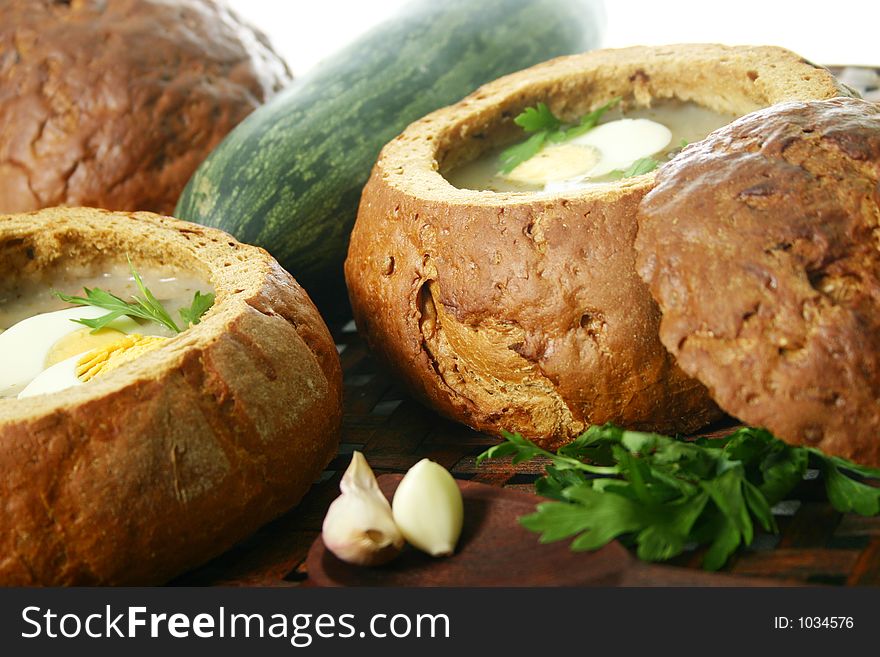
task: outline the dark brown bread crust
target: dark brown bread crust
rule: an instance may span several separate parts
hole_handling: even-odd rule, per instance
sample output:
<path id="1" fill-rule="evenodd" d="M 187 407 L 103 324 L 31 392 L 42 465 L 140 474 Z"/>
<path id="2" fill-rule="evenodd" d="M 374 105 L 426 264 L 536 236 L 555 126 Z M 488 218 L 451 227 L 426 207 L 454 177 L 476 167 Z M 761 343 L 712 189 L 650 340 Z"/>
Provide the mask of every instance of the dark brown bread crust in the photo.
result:
<path id="1" fill-rule="evenodd" d="M 658 340 L 659 310 L 634 269 L 637 204 L 654 183 L 651 173 L 602 188 L 564 195 L 507 194 L 455 189 L 438 173 L 522 132 L 511 121 L 526 106 L 545 101 L 555 113 L 571 120 L 618 95 L 626 104 L 643 105 L 662 98 L 688 99 L 722 112 L 744 113 L 786 98 L 832 97 L 846 92 L 829 73 L 782 49 L 693 45 L 601 51 L 557 59 L 490 83 L 456 105 L 438 111 L 417 122 L 385 147 L 364 190 L 346 264 L 346 276 L 358 328 L 370 345 L 423 399 L 446 415 L 486 432 L 518 431 L 551 448 L 569 440 L 590 424 L 612 421 L 629 427 L 676 433 L 694 431 L 721 414 L 702 385 L 684 374 Z"/>
<path id="2" fill-rule="evenodd" d="M 635 239 L 634 217 L 641 190 L 630 190 L 611 210 L 600 201 L 570 206 L 556 201 L 519 204 L 505 209 L 473 207 L 463 218 L 440 204 L 410 199 L 382 187 L 378 168 L 364 193 L 360 215 L 382 216 L 397 230 L 375 233 L 366 246 L 358 230 L 351 249 L 370 248 L 369 260 L 348 261 L 349 282 L 358 328 L 373 348 L 431 404 L 445 414 L 485 432 L 518 431 L 548 446 L 563 444 L 589 424 L 613 421 L 631 427 L 675 432 L 693 430 L 718 416 L 703 387 L 682 374 L 657 341 L 658 310 L 635 273 L 633 250 L 620 248 Z M 354 267 L 375 267 L 384 257 L 393 286 L 373 276 L 374 271 L 355 273 Z M 381 304 L 365 294 L 381 294 Z"/>
<path id="3" fill-rule="evenodd" d="M 0 212 L 20 212 L 58 205 L 87 205 L 119 210 L 147 210 L 171 214 L 182 189 L 196 167 L 236 124 L 290 80 L 289 72 L 263 35 L 244 24 L 220 2 L 201 0 L 162 2 L 155 0 L 74 0 L 65 3 L 46 0 L 4 0 L 0 5 Z"/>
<path id="4" fill-rule="evenodd" d="M 87 385 L 28 400 L 0 400 L 0 585 L 157 584 L 218 554 L 297 503 L 336 452 L 341 418 L 341 371 L 333 339 L 305 292 L 264 250 L 240 244 L 221 231 L 145 213 L 129 214 L 74 208 L 0 217 L 0 256 L 4 277 L 36 278 L 64 262 L 131 257 L 133 261 L 200 272 L 214 285 L 218 299 L 203 321 L 158 349 Z"/>
<path id="5" fill-rule="evenodd" d="M 638 240 L 639 270 L 662 308 L 661 338 L 683 369 L 707 385 L 722 408 L 747 423 L 764 426 L 789 443 L 813 445 L 828 453 L 880 467 L 880 252 L 877 239 L 880 216 L 880 108 L 862 100 L 842 98 L 827 101 L 786 103 L 748 116 L 692 146 L 660 171 L 655 189 L 642 202 Z"/>

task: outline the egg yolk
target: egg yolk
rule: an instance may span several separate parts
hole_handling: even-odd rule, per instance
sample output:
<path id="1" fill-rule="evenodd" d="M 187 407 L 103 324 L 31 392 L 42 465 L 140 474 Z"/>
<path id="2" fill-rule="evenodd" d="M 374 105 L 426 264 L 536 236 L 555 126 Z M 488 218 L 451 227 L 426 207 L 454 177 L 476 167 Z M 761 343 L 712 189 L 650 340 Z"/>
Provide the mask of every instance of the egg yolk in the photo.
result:
<path id="1" fill-rule="evenodd" d="M 548 146 L 538 153 L 520 164 L 507 175 L 508 179 L 519 183 L 543 184 L 554 180 L 571 178 L 588 174 L 599 163 L 600 157 L 599 151 L 593 147 L 570 144 L 561 144 Z"/>
<path id="2" fill-rule="evenodd" d="M 55 342 L 46 353 L 44 369 L 63 361 L 71 357 L 115 342 L 126 335 L 120 331 L 109 328 L 103 328 L 93 333 L 91 329 L 85 327 L 66 335 Z"/>
<path id="3" fill-rule="evenodd" d="M 136 358 L 162 346 L 169 338 L 158 336 L 143 336 L 139 334 L 130 334 L 83 355 L 76 365 L 76 376 L 81 381 L 86 382 L 97 376 L 105 374 Z"/>

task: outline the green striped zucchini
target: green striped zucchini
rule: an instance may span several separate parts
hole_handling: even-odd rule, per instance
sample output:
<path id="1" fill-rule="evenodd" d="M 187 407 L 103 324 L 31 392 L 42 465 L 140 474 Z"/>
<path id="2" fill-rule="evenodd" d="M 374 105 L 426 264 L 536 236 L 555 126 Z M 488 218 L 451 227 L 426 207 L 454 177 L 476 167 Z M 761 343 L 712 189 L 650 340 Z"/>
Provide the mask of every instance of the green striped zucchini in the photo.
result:
<path id="1" fill-rule="evenodd" d="M 192 177 L 177 204 L 176 217 L 227 230 L 240 240 L 264 247 L 303 284 L 325 315 L 336 318 L 347 306 L 342 267 L 362 188 L 382 146 L 413 121 L 435 109 L 459 100 L 485 82 L 553 57 L 596 47 L 602 20 L 601 4 L 594 0 L 425 0 L 412 4 L 406 12 L 371 31 L 300 79 L 241 123 L 209 156 Z"/>

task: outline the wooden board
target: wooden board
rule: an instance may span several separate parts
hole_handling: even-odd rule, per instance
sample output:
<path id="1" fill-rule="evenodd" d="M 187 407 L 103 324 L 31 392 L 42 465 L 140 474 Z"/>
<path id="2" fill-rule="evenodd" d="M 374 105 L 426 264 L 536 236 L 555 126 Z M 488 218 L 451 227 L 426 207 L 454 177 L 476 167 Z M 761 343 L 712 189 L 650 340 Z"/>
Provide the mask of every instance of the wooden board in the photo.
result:
<path id="1" fill-rule="evenodd" d="M 738 578 L 707 573 L 692 569 L 650 566 L 637 561 L 619 542 L 613 542 L 594 552 L 572 552 L 565 541 L 541 545 L 535 535 L 519 525 L 517 518 L 533 511 L 540 498 L 532 494 L 468 481 L 460 481 L 465 511 L 463 531 L 455 554 L 447 558 L 433 558 L 408 546 L 395 561 L 380 567 L 368 568 L 350 565 L 340 560 L 327 550 L 320 537 L 316 538 L 307 556 L 306 565 L 310 585 L 327 587 L 350 586 L 414 586 L 423 587 L 446 586 L 617 586 L 640 585 L 721 586 L 742 585 Z M 381 475 L 379 485 L 390 501 L 402 475 Z M 776 581 L 752 579 L 750 585 L 776 585 Z"/>
<path id="2" fill-rule="evenodd" d="M 339 493 L 339 481 L 354 449 L 363 451 L 377 475 L 403 472 L 425 456 L 444 465 L 459 479 L 488 485 L 497 490 L 529 494 L 533 489 L 533 482 L 542 474 L 544 463 L 540 460 L 513 465 L 506 459 L 475 465 L 476 456 L 497 440 L 444 419 L 409 397 L 380 369 L 350 325 L 336 334 L 345 373 L 345 410 L 341 451 L 298 507 L 214 561 L 176 580 L 181 585 L 297 586 L 308 582 L 307 554 L 318 535 L 326 509 Z M 750 578 L 770 578 L 781 583 L 848 585 L 880 585 L 880 517 L 868 518 L 835 512 L 825 501 L 821 481 L 805 481 L 795 495 L 799 502 L 786 502 L 775 508 L 780 535 L 758 533 L 751 547 L 738 551 L 721 574 L 744 586 L 764 583 Z M 627 569 L 614 583 L 620 585 L 698 585 L 682 576 L 682 572 L 701 578 L 700 583 L 710 583 L 700 566 L 702 550 L 692 550 L 681 555 L 668 564 Z M 553 558 L 541 559 L 547 573 L 513 571 L 507 585 L 536 585 L 544 577 L 552 577 L 559 559 L 569 556 L 566 542 L 553 546 Z M 710 428 L 709 435 L 727 433 L 735 424 L 731 421 Z M 602 583 L 601 577 L 587 574 L 577 584 Z M 534 499 L 528 495 L 529 504 L 519 507 L 524 514 L 532 510 Z M 622 546 L 605 555 L 621 555 Z M 728 583 L 728 579 L 713 581 L 713 585 Z M 589 561 L 591 555 L 576 555 Z"/>

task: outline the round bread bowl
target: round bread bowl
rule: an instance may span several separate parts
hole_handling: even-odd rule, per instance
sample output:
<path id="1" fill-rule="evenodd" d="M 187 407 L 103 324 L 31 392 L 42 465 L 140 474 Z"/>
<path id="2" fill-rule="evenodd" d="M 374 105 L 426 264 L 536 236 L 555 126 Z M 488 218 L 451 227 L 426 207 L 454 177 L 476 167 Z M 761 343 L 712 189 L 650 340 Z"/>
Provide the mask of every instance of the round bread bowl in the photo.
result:
<path id="1" fill-rule="evenodd" d="M 216 292 L 216 302 L 200 323 L 108 375 L 51 395 L 0 401 L 0 583 L 7 585 L 158 584 L 216 555 L 297 503 L 336 451 L 341 417 L 341 371 L 333 340 L 305 292 L 264 250 L 238 243 L 224 232 L 148 213 L 120 213 L 82 208 L 57 208 L 29 214 L 0 216 L 0 254 L 5 286 L 20 280 L 42 280 L 66 263 L 125 262 L 184 270 L 202 277 Z"/>
<path id="2" fill-rule="evenodd" d="M 645 106 L 658 99 L 689 100 L 714 111 L 742 115 L 784 100 L 824 98 L 853 94 L 826 71 L 781 48 L 684 45 L 599 51 L 556 59 L 489 83 L 455 105 L 437 111 L 416 122 L 384 148 L 364 190 L 345 268 L 356 324 L 374 351 L 430 405 L 450 417 L 486 432 L 517 431 L 550 448 L 568 441 L 591 424 L 612 422 L 631 428 L 677 433 L 695 430 L 721 415 L 705 388 L 682 372 L 658 339 L 659 310 L 635 269 L 636 209 L 654 181 L 654 172 L 583 190 L 558 194 L 504 193 L 454 188 L 443 174 L 495 147 L 523 137 L 512 119 L 527 107 L 543 101 L 562 119 L 572 121 L 619 95 L 624 106 Z"/>
<path id="3" fill-rule="evenodd" d="M 241 20 L 222 0 L 67 0 L 5 0 L 0 3 L 0 213 L 24 212 L 63 204 L 170 213 L 192 173 L 229 131 L 290 81 L 291 75 L 264 35 Z"/>
<path id="4" fill-rule="evenodd" d="M 707 385 L 720 407 L 743 422 L 771 430 L 779 439 L 880 468 L 880 254 L 875 240 L 880 209 L 880 105 L 858 99 L 838 98 L 822 101 L 784 103 L 740 119 L 687 150 L 657 173 L 657 184 L 640 205 L 637 267 L 663 312 L 659 336 L 684 370 Z M 714 185 L 681 196 L 677 191 L 687 179 L 710 178 Z"/>

